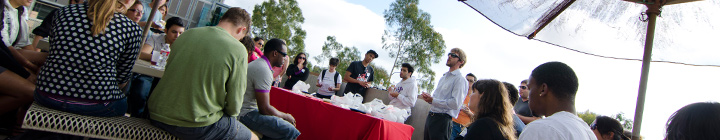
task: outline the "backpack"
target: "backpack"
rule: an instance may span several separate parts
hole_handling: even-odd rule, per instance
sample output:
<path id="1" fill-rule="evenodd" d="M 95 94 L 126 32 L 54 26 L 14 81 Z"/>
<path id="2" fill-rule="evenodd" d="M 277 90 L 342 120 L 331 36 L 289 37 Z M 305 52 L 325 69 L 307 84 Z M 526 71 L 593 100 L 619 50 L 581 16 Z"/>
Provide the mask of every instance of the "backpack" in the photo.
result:
<path id="1" fill-rule="evenodd" d="M 337 79 L 338 81 L 337 77 L 339 76 L 339 72 L 336 71 L 336 72 L 333 78 L 334 79 L 334 83 L 332 84 L 337 84 Z M 322 73 L 322 78 L 324 81 L 324 77 L 327 70 L 328 72 L 327 68 L 326 70 L 323 70 Z"/>

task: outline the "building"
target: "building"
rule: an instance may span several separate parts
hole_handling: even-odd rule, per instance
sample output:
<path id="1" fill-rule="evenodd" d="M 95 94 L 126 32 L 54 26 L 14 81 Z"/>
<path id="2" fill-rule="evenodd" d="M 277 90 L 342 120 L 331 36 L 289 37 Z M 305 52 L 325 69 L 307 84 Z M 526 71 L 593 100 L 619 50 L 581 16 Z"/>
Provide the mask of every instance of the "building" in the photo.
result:
<path id="1" fill-rule="evenodd" d="M 169 9 L 166 18 L 175 17 L 179 17 L 187 23 L 185 28 L 190 28 L 206 26 L 211 24 L 214 16 L 217 20 L 226 11 L 230 8 L 230 6 L 223 4 L 224 0 L 169 0 L 170 2 L 166 3 Z M 30 29 L 34 29 L 51 11 L 67 5 L 70 0 L 36 0 L 34 4 L 29 8 L 32 9 L 30 16 Z M 137 0 L 145 3 L 149 3 L 153 0 Z"/>

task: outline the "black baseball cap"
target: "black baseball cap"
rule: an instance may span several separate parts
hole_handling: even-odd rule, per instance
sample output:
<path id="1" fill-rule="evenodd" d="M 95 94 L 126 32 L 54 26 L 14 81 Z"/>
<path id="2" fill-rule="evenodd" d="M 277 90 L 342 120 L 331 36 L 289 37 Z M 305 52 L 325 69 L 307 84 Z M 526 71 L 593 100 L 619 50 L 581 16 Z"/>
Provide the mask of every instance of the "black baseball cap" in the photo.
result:
<path id="1" fill-rule="evenodd" d="M 370 54 L 370 53 L 374 55 L 376 59 L 377 58 L 380 56 L 373 50 L 369 50 L 369 52 L 368 50 L 366 54 Z"/>

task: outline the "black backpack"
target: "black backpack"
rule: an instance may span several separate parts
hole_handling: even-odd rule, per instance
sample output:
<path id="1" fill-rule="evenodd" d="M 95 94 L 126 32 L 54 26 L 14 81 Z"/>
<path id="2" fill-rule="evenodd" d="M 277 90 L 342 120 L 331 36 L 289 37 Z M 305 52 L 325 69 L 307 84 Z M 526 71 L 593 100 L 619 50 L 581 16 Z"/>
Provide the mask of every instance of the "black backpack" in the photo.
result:
<path id="1" fill-rule="evenodd" d="M 339 76 L 339 72 L 336 71 L 336 72 L 333 78 L 334 79 L 334 83 L 332 84 L 337 84 L 337 79 L 338 81 L 337 77 Z M 326 70 L 323 70 L 321 76 L 322 74 L 322 78 L 320 78 L 324 80 L 324 77 L 327 70 L 328 72 L 327 68 Z"/>

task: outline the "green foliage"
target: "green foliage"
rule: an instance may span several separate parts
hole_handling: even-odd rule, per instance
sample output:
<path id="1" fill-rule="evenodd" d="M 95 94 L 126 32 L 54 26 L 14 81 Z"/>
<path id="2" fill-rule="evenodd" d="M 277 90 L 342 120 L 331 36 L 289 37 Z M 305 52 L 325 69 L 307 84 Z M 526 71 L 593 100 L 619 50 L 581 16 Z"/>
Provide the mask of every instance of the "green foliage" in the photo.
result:
<path id="1" fill-rule="evenodd" d="M 314 59 L 318 62 L 321 69 L 327 69 L 329 66 L 329 59 L 336 56 L 339 60 L 336 70 L 342 74 L 344 74 L 350 63 L 354 61 L 361 61 L 363 57 L 361 57 L 361 52 L 355 47 L 345 46 L 338 42 L 337 41 L 335 36 L 328 36 L 323 46 L 321 55 L 315 56 Z M 378 85 L 382 85 L 386 87 L 390 86 L 389 76 L 386 70 L 371 63 L 370 66 L 374 67 L 375 73 L 375 78 L 373 83 L 377 86 Z"/>
<path id="2" fill-rule="evenodd" d="M 578 114 L 578 118 L 579 116 L 582 120 L 588 124 L 588 126 L 595 120 L 597 115 L 598 115 L 597 113 L 591 112 L 588 110 L 587 110 L 583 112 L 579 112 Z"/>
<path id="3" fill-rule="evenodd" d="M 625 114 L 621 112 L 612 116 L 613 117 L 620 122 L 624 129 L 627 130 L 632 130 L 634 121 L 633 122 L 632 118 L 628 118 L 623 115 Z"/>
<path id="4" fill-rule="evenodd" d="M 339 63 L 336 70 L 342 73 L 343 75 L 348 66 L 352 62 L 361 60 L 361 52 L 355 47 L 345 46 L 336 41 L 336 36 L 328 36 L 322 48 L 322 53 L 314 58 L 319 64 L 317 65 L 325 69 L 327 69 L 329 65 L 329 59 L 333 57 L 337 57 L 339 59 Z"/>
<path id="5" fill-rule="evenodd" d="M 284 39 L 288 45 L 288 54 L 296 54 L 300 52 L 305 52 L 305 47 L 304 40 L 306 37 L 306 32 L 300 27 L 304 21 L 304 18 L 296 0 L 269 0 L 255 6 L 252 15 L 252 32 L 255 37 L 261 37 L 267 40 L 274 38 Z"/>
<path id="6" fill-rule="evenodd" d="M 624 116 L 624 113 L 620 112 L 620 113 L 612 115 L 609 116 L 619 121 L 625 130 L 632 130 L 633 120 L 630 120 L 633 118 L 628 118 Z M 594 121 L 599 114 L 587 110 L 583 112 L 579 112 L 578 115 L 581 119 L 589 125 Z"/>
<path id="7" fill-rule="evenodd" d="M 374 80 L 373 85 L 377 87 L 378 86 L 382 86 L 386 88 L 390 86 L 391 84 L 389 80 L 390 80 L 387 70 L 381 67 L 377 66 L 373 63 L 370 64 L 370 65 L 375 71 Z"/>
<path id="8" fill-rule="evenodd" d="M 390 51 L 390 57 L 396 58 L 391 73 L 393 73 L 395 68 L 400 69 L 400 64 L 407 63 L 412 65 L 417 69 L 415 75 L 418 81 L 420 88 L 430 92 L 434 88 L 433 81 L 435 81 L 435 72 L 431 69 L 431 65 L 439 62 L 445 51 L 445 42 L 441 34 L 435 31 L 430 23 L 430 15 L 417 7 L 419 0 L 398 0 L 390 5 L 390 8 L 384 11 L 385 20 L 388 26 L 382 37 L 383 49 Z"/>

